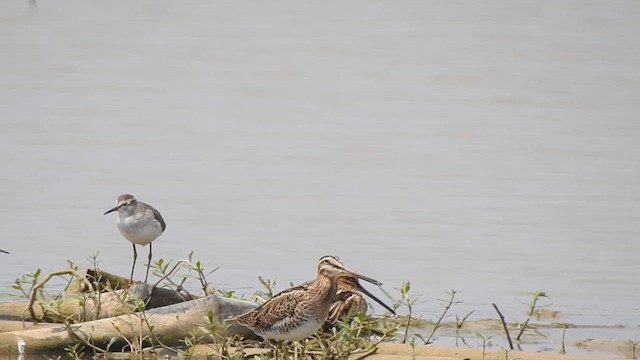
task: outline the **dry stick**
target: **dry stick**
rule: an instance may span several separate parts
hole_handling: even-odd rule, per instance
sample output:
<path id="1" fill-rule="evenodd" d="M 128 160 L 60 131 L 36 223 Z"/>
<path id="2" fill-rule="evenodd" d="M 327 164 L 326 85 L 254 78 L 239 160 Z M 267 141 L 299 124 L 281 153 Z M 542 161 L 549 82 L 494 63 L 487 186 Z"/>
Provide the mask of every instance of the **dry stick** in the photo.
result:
<path id="1" fill-rule="evenodd" d="M 501 321 L 508 340 L 509 344 L 511 350 L 515 350 L 514 349 L 513 343 L 508 330 L 507 325 L 505 321 L 504 317 L 500 311 L 495 303 L 492 303 L 493 306 L 497 312 L 499 316 Z"/>
<path id="2" fill-rule="evenodd" d="M 629 340 L 629 341 L 632 346 L 632 350 L 631 359 L 637 359 L 636 352 L 636 347 L 640 344 L 637 342 L 635 342 L 630 339 Z"/>
<path id="3" fill-rule="evenodd" d="M 93 349 L 95 353 L 106 353 L 109 349 L 105 350 L 100 348 L 91 343 L 88 339 L 92 338 L 83 332 L 78 330 L 79 333 L 83 335 L 82 337 L 76 333 L 76 329 L 73 328 L 71 324 L 66 321 L 63 324 L 67 330 L 68 334 L 73 338 L 79 341 L 83 344 Z"/>
<path id="4" fill-rule="evenodd" d="M 460 320 L 462 321 L 459 321 L 460 319 L 459 320 L 456 314 L 456 328 L 458 329 L 462 328 L 463 325 L 467 318 L 475 312 L 475 310 L 471 311 Z"/>
<path id="5" fill-rule="evenodd" d="M 566 336 L 566 331 L 568 327 L 567 324 L 563 324 L 564 327 L 562 337 L 562 344 L 560 352 L 560 354 L 566 354 L 565 342 Z"/>
<path id="6" fill-rule="evenodd" d="M 374 345 L 367 350 L 365 350 L 361 353 L 356 353 L 349 356 L 349 360 L 360 360 L 368 357 L 373 354 L 377 351 L 377 346 Z"/>
<path id="7" fill-rule="evenodd" d="M 64 270 L 52 272 L 46 275 L 43 280 L 34 286 L 31 291 L 32 291 L 29 302 L 28 307 L 25 311 L 28 309 L 32 320 L 36 321 L 35 313 L 33 307 L 35 303 L 37 295 L 38 290 L 44 286 L 53 276 L 72 275 L 82 279 L 91 289 L 91 283 L 74 269 L 68 269 Z M 95 303 L 95 297 L 94 300 Z"/>

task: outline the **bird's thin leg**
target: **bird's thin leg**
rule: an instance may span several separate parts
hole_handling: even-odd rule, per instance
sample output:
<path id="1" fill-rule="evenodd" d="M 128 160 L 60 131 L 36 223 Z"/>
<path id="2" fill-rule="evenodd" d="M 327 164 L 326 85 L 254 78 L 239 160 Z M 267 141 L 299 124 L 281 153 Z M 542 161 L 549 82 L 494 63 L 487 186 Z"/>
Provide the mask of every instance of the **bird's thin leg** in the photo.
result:
<path id="1" fill-rule="evenodd" d="M 151 259 L 152 259 L 152 243 L 149 243 L 149 250 L 147 267 L 146 272 L 145 280 L 145 284 L 147 283 L 149 271 Z"/>
<path id="2" fill-rule="evenodd" d="M 130 284 L 134 283 L 133 282 L 133 278 L 134 270 L 136 262 L 137 257 L 137 253 L 136 249 L 135 244 L 132 244 L 133 248 L 133 261 L 130 278 Z"/>
<path id="3" fill-rule="evenodd" d="M 278 355 L 280 351 L 280 341 L 275 340 L 265 339 L 265 341 L 272 351 L 274 360 L 275 359 L 278 359 Z"/>

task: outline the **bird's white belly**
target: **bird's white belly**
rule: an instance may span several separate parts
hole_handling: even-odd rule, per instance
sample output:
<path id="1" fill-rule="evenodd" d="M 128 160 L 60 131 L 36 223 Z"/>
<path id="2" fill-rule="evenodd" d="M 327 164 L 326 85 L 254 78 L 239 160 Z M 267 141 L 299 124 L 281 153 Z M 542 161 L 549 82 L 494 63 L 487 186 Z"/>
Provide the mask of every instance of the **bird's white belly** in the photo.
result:
<path id="1" fill-rule="evenodd" d="M 146 245 L 150 243 L 163 233 L 160 223 L 156 221 L 141 221 L 133 217 L 129 217 L 122 219 L 118 217 L 117 225 L 120 232 L 126 239 L 135 244 L 142 245 Z"/>
<path id="2" fill-rule="evenodd" d="M 302 322 L 285 333 L 275 330 L 263 332 L 255 332 L 259 335 L 265 338 L 276 340 L 287 340 L 292 341 L 305 339 L 311 336 L 316 333 L 318 329 L 322 326 L 323 322 L 319 322 L 314 318 Z"/>

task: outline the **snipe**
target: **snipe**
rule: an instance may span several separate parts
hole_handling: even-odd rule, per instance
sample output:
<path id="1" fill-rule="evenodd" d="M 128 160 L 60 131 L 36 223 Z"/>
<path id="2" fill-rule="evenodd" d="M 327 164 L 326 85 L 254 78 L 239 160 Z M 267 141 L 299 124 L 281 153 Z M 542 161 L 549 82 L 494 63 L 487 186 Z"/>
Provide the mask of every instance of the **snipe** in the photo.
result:
<path id="1" fill-rule="evenodd" d="M 354 272 L 344 267 L 339 259 L 334 256 L 324 256 L 319 260 L 316 280 L 282 291 L 253 311 L 228 319 L 236 321 L 240 324 L 252 330 L 258 335 L 266 339 L 286 341 L 302 340 L 311 336 L 324 324 L 328 317 L 330 309 L 337 291 L 337 279 L 341 276 L 347 276 L 361 279 L 377 285 L 382 285 L 378 281 Z"/>
<path id="2" fill-rule="evenodd" d="M 358 313 L 366 313 L 368 309 L 368 305 L 366 300 L 363 295 L 368 296 L 386 309 L 394 315 L 396 314 L 394 310 L 378 298 L 371 293 L 361 285 L 357 278 L 346 275 L 340 275 L 337 280 L 337 292 L 330 307 L 328 318 L 323 326 L 323 330 L 328 330 L 339 321 L 349 321 Z"/>

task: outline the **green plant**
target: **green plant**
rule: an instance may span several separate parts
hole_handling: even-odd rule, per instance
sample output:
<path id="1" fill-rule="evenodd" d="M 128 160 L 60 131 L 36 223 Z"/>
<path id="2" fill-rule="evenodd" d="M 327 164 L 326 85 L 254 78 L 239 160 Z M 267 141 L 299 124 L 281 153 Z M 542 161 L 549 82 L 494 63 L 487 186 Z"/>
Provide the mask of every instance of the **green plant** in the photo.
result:
<path id="1" fill-rule="evenodd" d="M 528 306 L 529 310 L 526 319 L 523 324 L 521 324 L 519 332 L 515 339 L 519 341 L 524 332 L 527 328 L 531 318 L 535 311 L 536 305 L 539 299 L 544 297 L 545 298 L 550 298 L 542 290 L 536 290 L 538 291 L 528 293 L 533 296 Z"/>
<path id="2" fill-rule="evenodd" d="M 65 348 L 66 353 L 72 358 L 76 360 L 80 360 L 84 358 L 84 348 L 81 344 L 77 343 L 76 344 L 70 345 Z"/>
<path id="3" fill-rule="evenodd" d="M 174 289 L 178 293 L 184 292 L 190 298 L 196 297 L 186 290 L 185 283 L 190 279 L 197 279 L 204 294 L 207 295 L 214 293 L 213 292 L 206 277 L 219 269 L 218 267 L 208 271 L 205 269 L 200 260 L 193 260 L 193 252 L 190 252 L 187 260 L 179 260 L 176 264 L 171 267 L 171 261 L 166 262 L 162 259 L 155 261 L 152 265 L 152 273 L 160 278 L 154 286 L 157 286 L 164 281 L 168 283 L 170 288 Z M 186 274 L 177 274 L 180 269 L 186 270 Z M 173 277 L 178 277 L 180 280 L 174 280 Z"/>
<path id="4" fill-rule="evenodd" d="M 38 294 L 43 292 L 43 289 L 46 283 L 52 278 L 56 276 L 64 276 L 69 275 L 76 278 L 80 279 L 86 283 L 88 288 L 91 288 L 91 284 L 85 277 L 78 273 L 76 265 L 70 263 L 70 268 L 63 270 L 59 271 L 55 271 L 47 274 L 44 278 L 33 285 L 32 286 L 29 293 L 29 303 L 27 309 L 29 312 L 32 320 L 36 321 L 46 319 L 47 315 L 47 307 L 42 305 L 41 305 L 43 312 L 41 319 L 37 319 L 34 308 L 37 298 Z M 35 275 L 34 277 L 34 282 L 38 279 Z M 35 273 L 39 274 L 39 270 Z M 94 299 L 95 302 L 95 296 Z"/>
<path id="5" fill-rule="evenodd" d="M 317 333 L 314 338 L 299 342 L 293 342 L 294 355 L 298 353 L 315 358 L 327 359 L 360 358 L 365 356 L 373 352 L 379 343 L 385 339 L 387 335 L 381 335 L 376 341 L 372 341 L 370 336 L 373 332 L 369 318 L 362 313 L 358 313 L 349 321 L 339 321 L 329 334 Z"/>
<path id="6" fill-rule="evenodd" d="M 413 336 L 411 340 L 409 342 L 409 346 L 411 347 L 411 351 L 412 359 L 415 359 L 417 354 L 416 351 L 416 336 Z M 422 342 L 423 341 L 425 340 L 421 338 Z"/>
<path id="7" fill-rule="evenodd" d="M 457 314 L 455 315 L 456 319 L 456 331 L 457 331 L 462 328 L 464 323 L 467 319 L 469 317 L 476 311 L 474 310 L 472 310 L 463 317 L 461 318 L 459 318 Z"/>
<path id="8" fill-rule="evenodd" d="M 106 349 L 102 349 L 94 345 L 91 341 L 91 334 L 87 334 L 79 330 L 78 327 L 73 325 L 68 322 L 63 323 L 69 334 L 75 338 L 77 342 L 73 345 L 83 345 L 93 349 L 94 355 L 99 354 L 103 354 L 109 351 L 110 343 Z M 67 347 L 66 351 L 68 353 L 76 348 L 71 347 Z M 77 352 L 73 350 L 69 356 L 74 357 L 73 354 Z"/>
<path id="9" fill-rule="evenodd" d="M 480 346 L 481 344 L 482 350 L 482 359 L 484 360 L 486 355 L 486 351 L 487 347 L 491 347 L 492 345 L 492 341 L 491 343 L 492 336 L 485 337 L 485 336 L 479 333 L 476 333 L 476 336 L 481 339 Z"/>
<path id="10" fill-rule="evenodd" d="M 11 287 L 15 290 L 20 291 L 26 298 L 30 298 L 30 295 L 34 287 L 38 282 L 39 277 L 41 273 L 41 269 L 39 268 L 32 273 L 28 273 L 16 279 Z M 30 284 L 29 289 L 26 289 L 25 284 Z"/>
<path id="11" fill-rule="evenodd" d="M 446 292 L 447 295 L 449 295 L 449 299 L 443 299 L 438 301 L 444 303 L 444 307 L 443 311 L 437 320 L 430 334 L 424 342 L 426 344 L 430 344 L 433 337 L 436 331 L 440 328 L 442 321 L 446 315 L 453 305 L 461 303 L 460 301 L 455 300 L 456 296 L 458 292 L 455 290 L 451 290 L 450 292 Z"/>
<path id="12" fill-rule="evenodd" d="M 400 305 L 406 305 L 408 310 L 407 319 L 405 326 L 405 330 L 404 335 L 402 341 L 403 344 L 407 342 L 409 327 L 410 329 L 413 313 L 413 306 L 418 300 L 418 298 L 412 298 L 409 293 L 411 288 L 409 281 L 402 283 L 399 289 L 401 296 L 401 298 L 396 308 Z"/>
<path id="13" fill-rule="evenodd" d="M 241 342 L 237 341 L 236 337 L 226 337 L 224 331 L 226 330 L 227 324 L 220 321 L 210 309 L 204 318 L 204 324 L 198 328 L 199 332 L 196 332 L 195 343 L 197 343 L 203 340 L 209 341 L 213 341 L 214 351 L 212 355 L 224 359 L 242 358 L 243 349 L 244 347 Z M 236 345 L 237 350 L 233 352 L 230 351 L 230 347 Z"/>
<path id="14" fill-rule="evenodd" d="M 274 294 L 273 288 L 274 289 L 276 284 L 275 280 L 269 279 L 264 279 L 263 277 L 259 276 L 258 278 L 261 284 L 265 290 L 263 291 L 258 291 L 255 295 L 257 299 L 259 299 L 264 302 L 272 298 Z"/>
<path id="15" fill-rule="evenodd" d="M 509 354 L 510 350 L 504 349 L 503 349 L 505 356 L 505 360 L 509 360 Z"/>
<path id="16" fill-rule="evenodd" d="M 223 297 L 228 298 L 237 298 L 237 295 L 235 291 L 231 290 L 227 291 L 228 290 L 218 289 L 217 288 L 217 293 Z"/>

